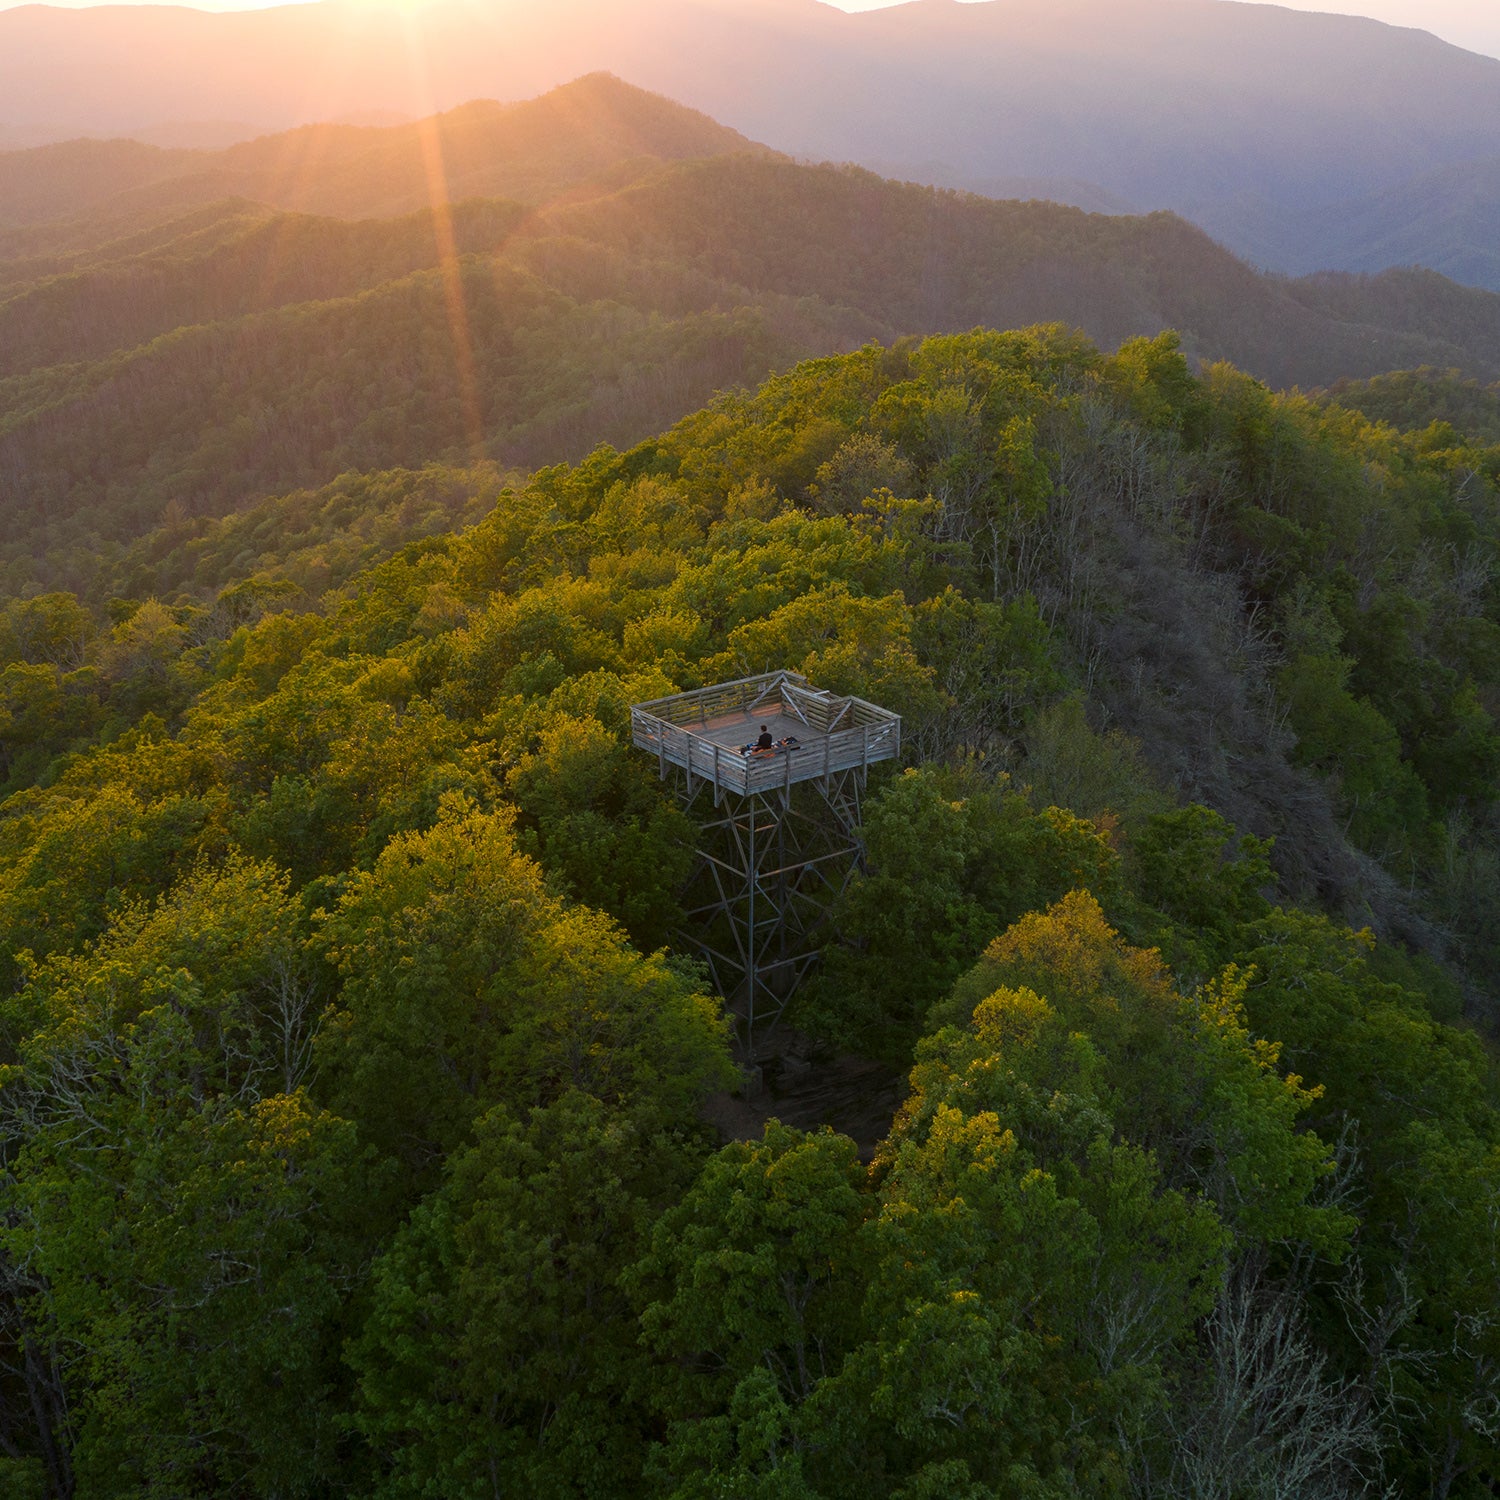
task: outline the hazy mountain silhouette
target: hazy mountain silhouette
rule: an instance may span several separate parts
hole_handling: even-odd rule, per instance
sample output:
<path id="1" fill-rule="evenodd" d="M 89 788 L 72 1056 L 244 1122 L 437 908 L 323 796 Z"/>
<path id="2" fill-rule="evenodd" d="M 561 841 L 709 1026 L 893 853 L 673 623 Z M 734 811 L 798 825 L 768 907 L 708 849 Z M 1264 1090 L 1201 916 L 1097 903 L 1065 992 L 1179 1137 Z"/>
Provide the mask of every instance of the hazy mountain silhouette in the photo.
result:
<path id="1" fill-rule="evenodd" d="M 436 198 L 502 197 L 522 203 L 540 203 L 605 173 L 613 187 L 658 162 L 764 149 L 704 116 L 604 75 L 595 75 L 518 105 L 472 102 L 417 124 L 380 127 L 313 125 L 213 152 L 160 149 L 130 141 L 75 141 L 0 155 L 0 228 L 16 228 L 87 214 L 104 222 L 172 211 L 240 196 L 281 208 L 352 217 L 399 215 L 427 206 Z"/>
<path id="2" fill-rule="evenodd" d="M 1315 210 L 1289 211 L 1262 199 L 1225 205 L 1199 216 L 1205 227 L 1259 264 L 1298 274 L 1329 266 L 1374 271 L 1393 266 L 1424 265 L 1462 283 L 1500 290 L 1500 154 L 1496 157 L 1427 173 L 1379 193 Z"/>
<path id="3" fill-rule="evenodd" d="M 413 17 L 324 0 L 264 11 L 216 14 L 162 7 L 22 8 L 0 13 L 0 129 L 67 122 L 79 132 L 160 130 L 163 121 L 236 119 L 266 129 L 382 108 L 415 117 L 477 97 L 522 98 L 599 68 L 678 99 L 775 148 L 815 159 L 859 161 L 892 176 L 993 192 L 1015 182 L 1091 206 L 1170 207 L 1208 225 L 1234 247 L 1285 270 L 1319 261 L 1352 268 L 1417 260 L 1487 281 L 1488 263 L 1455 259 L 1444 223 L 1429 236 L 1421 197 L 1388 200 L 1389 229 L 1349 245 L 1316 216 L 1437 172 L 1500 155 L 1500 64 L 1418 33 L 1366 20 L 1215 0 L 992 0 L 978 4 L 927 0 L 852 16 L 812 0 L 551 0 L 547 7 L 496 0 L 485 10 L 443 2 Z"/>

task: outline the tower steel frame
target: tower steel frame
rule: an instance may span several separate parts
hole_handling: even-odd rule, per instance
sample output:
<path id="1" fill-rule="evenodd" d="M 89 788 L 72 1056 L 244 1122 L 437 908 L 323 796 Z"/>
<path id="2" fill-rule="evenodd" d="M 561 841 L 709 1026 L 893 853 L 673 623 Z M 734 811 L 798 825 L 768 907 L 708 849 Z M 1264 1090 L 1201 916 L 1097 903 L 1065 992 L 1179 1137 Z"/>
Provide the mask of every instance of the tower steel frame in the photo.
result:
<path id="1" fill-rule="evenodd" d="M 695 867 L 687 885 L 682 936 L 705 959 L 715 986 L 743 1024 L 747 1045 L 770 1031 L 834 934 L 834 908 L 864 864 L 864 845 L 859 833 L 866 772 L 852 767 L 824 778 L 742 795 L 700 779 L 690 788 L 678 778 L 679 800 L 691 816 L 713 795 L 712 806 L 698 826 Z"/>

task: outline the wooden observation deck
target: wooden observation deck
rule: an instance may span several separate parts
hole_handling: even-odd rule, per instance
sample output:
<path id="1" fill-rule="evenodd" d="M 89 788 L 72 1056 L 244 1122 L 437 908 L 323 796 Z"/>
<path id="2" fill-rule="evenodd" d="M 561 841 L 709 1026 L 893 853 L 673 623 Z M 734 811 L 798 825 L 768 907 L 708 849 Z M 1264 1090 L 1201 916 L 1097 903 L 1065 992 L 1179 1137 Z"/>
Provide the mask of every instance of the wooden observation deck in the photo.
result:
<path id="1" fill-rule="evenodd" d="M 725 791 L 743 797 L 785 790 L 804 782 L 829 779 L 847 771 L 866 771 L 871 765 L 900 757 L 901 717 L 864 700 L 813 689 L 806 679 L 791 671 L 777 671 L 637 705 L 632 710 L 633 743 L 657 758 L 663 779 L 673 767 L 686 772 L 690 791 L 700 780 L 713 786 L 717 804 Z M 759 736 L 764 725 L 778 745 L 773 751 L 745 751 Z"/>
<path id="2" fill-rule="evenodd" d="M 706 960 L 716 988 L 740 1019 L 746 1048 L 753 1057 L 757 1030 L 772 1026 L 827 942 L 833 940 L 832 913 L 863 862 L 860 803 L 870 766 L 900 756 L 901 717 L 863 700 L 816 690 L 796 672 L 777 671 L 637 705 L 632 710 L 633 743 L 656 760 L 661 778 L 674 780 L 681 803 L 697 823 L 695 869 L 683 892 L 684 937 Z M 769 751 L 752 749 L 764 729 L 778 744 Z"/>

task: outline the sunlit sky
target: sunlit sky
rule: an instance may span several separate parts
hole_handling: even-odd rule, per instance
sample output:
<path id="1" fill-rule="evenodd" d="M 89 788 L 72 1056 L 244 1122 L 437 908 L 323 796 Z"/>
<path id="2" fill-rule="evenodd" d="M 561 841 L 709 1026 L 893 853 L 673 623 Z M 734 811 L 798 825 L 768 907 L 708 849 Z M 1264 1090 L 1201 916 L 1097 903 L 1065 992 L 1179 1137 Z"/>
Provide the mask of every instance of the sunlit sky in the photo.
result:
<path id="1" fill-rule="evenodd" d="M 1285 8 L 1306 11 L 1367 16 L 1390 24 L 1424 29 L 1460 46 L 1500 57 L 1500 0 L 1280 0 Z M 828 0 L 847 11 L 881 8 L 892 0 Z"/>
<path id="2" fill-rule="evenodd" d="M 1391 24 L 1428 30 L 1448 41 L 1478 52 L 1500 57 L 1500 0 L 1281 0 L 1285 8 L 1368 16 Z M 212 10 L 253 9 L 287 0 L 184 0 L 199 9 Z M 881 8 L 898 0 L 826 0 L 849 12 Z M 48 3 L 78 8 L 95 0 L 44 0 Z M 1 10 L 35 0 L 0 0 Z M 1254 0 L 1222 0 L 1222 3 L 1254 3 Z M 162 3 L 162 0 L 140 0 L 140 3 Z"/>

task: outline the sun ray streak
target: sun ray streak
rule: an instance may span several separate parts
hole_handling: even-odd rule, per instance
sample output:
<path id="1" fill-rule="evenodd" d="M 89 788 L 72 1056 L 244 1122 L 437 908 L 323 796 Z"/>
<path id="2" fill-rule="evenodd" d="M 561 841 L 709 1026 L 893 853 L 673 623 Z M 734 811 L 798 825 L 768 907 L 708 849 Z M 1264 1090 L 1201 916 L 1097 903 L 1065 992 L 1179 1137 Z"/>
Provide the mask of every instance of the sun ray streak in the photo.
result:
<path id="1" fill-rule="evenodd" d="M 425 43 L 418 16 L 408 15 L 406 26 L 415 84 L 424 91 L 428 104 L 416 126 L 426 181 L 466 439 L 471 460 L 478 461 L 484 457 L 484 429 L 474 345 L 463 282 L 463 271 L 454 230 L 442 141 L 442 130 L 431 88 Z"/>

